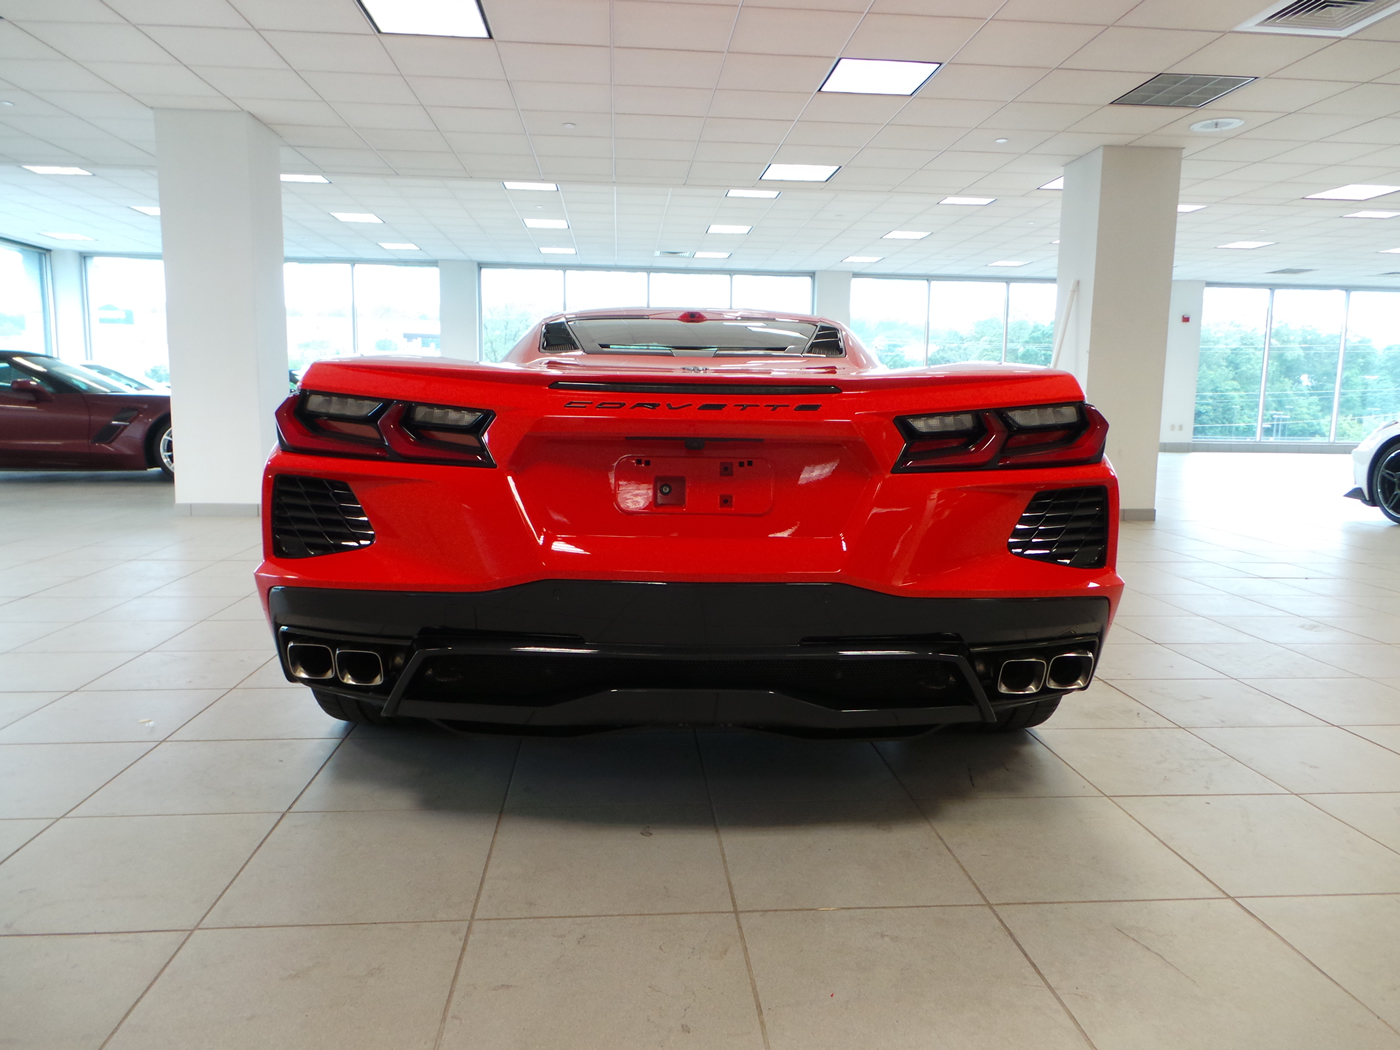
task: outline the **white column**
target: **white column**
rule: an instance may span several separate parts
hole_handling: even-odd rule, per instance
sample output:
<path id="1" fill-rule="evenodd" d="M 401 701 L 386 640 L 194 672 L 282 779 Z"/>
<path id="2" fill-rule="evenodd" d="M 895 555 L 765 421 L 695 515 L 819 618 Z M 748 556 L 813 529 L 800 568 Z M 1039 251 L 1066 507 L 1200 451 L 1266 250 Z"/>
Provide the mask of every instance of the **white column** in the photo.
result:
<path id="1" fill-rule="evenodd" d="M 1122 513 L 1124 520 L 1153 520 L 1168 318 L 1182 150 L 1175 148 L 1104 146 L 1065 166 L 1058 268 L 1059 318 L 1065 332 L 1058 365 L 1075 372 L 1090 399 L 1110 422 L 1107 450 L 1119 476 Z"/>
<path id="2" fill-rule="evenodd" d="M 850 307 L 852 273 L 848 271 L 821 271 L 814 274 L 813 303 L 813 314 L 849 326 L 851 316 Z"/>
<path id="3" fill-rule="evenodd" d="M 480 360 L 479 264 L 473 261 L 443 260 L 438 263 L 440 291 L 441 354 L 446 357 L 474 360 Z"/>
<path id="4" fill-rule="evenodd" d="M 54 249 L 50 254 L 50 271 L 54 312 L 54 336 L 52 353 L 68 361 L 81 362 L 88 358 L 87 336 L 83 289 L 83 259 L 81 253 L 75 250 Z"/>
<path id="5" fill-rule="evenodd" d="M 274 409 L 288 394 L 285 305 L 282 282 L 283 248 L 278 136 L 246 112 L 156 109 L 157 151 L 177 476 L 175 486 L 176 507 L 192 514 L 256 514 L 263 465 L 275 442 Z"/>
<path id="6" fill-rule="evenodd" d="M 1188 443 L 1193 439 L 1195 403 L 1199 361 L 1204 281 L 1173 281 L 1169 309 L 1160 439 L 1164 446 Z M 1187 450 L 1183 448 L 1163 450 L 1183 451 Z"/>

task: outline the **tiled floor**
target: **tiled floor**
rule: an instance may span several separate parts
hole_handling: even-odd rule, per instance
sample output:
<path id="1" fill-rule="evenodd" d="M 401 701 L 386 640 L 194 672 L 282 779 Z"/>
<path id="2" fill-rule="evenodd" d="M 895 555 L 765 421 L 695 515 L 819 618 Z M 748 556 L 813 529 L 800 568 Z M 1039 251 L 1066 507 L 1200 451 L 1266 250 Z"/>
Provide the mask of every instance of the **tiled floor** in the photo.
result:
<path id="1" fill-rule="evenodd" d="M 0 476 L 0 858 L 0 1047 L 40 1050 L 641 1048 L 1099 1050 L 1400 1048 L 1400 529 L 1340 495 L 1350 484 L 1343 456 L 1164 455 L 1161 521 L 1124 527 L 1121 570 L 1131 586 L 1096 684 L 1036 733 L 997 737 L 945 734 L 900 743 L 810 742 L 740 732 L 656 730 L 567 739 L 454 736 L 434 731 L 345 729 L 279 677 L 249 584 L 258 540 L 253 521 L 173 517 L 170 487 L 142 477 Z"/>

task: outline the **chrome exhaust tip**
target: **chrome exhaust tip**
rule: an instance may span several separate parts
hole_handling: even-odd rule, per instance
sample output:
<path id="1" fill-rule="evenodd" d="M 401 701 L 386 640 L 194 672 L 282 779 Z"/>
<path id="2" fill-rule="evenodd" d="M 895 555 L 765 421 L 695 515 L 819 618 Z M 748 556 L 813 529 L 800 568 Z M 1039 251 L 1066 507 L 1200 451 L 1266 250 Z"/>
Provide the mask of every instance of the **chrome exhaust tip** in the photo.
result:
<path id="1" fill-rule="evenodd" d="M 1010 695 L 1027 695 L 1039 692 L 1045 683 L 1047 671 L 1046 661 L 1039 658 L 1016 658 L 1004 661 L 999 669 L 997 687 L 999 693 Z"/>
<path id="2" fill-rule="evenodd" d="M 291 642 L 286 647 L 286 658 L 289 669 L 294 677 L 305 680 L 324 680 L 335 676 L 335 658 L 329 646 L 311 643 Z"/>
<path id="3" fill-rule="evenodd" d="M 382 660 L 377 652 L 364 650 L 338 649 L 335 654 L 335 666 L 336 674 L 340 681 L 348 685 L 365 686 L 379 685 L 384 681 Z"/>
<path id="4" fill-rule="evenodd" d="M 1091 680 L 1094 668 L 1094 655 L 1087 651 L 1080 650 L 1057 655 L 1050 661 L 1047 679 L 1049 687 L 1055 689 L 1075 690 L 1087 688 Z"/>

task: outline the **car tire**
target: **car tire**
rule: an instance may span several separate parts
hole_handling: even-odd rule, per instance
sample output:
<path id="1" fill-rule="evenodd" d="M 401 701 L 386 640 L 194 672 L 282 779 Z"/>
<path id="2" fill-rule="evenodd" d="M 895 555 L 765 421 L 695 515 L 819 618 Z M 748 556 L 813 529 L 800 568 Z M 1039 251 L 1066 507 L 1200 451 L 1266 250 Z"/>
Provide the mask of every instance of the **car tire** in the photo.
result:
<path id="1" fill-rule="evenodd" d="M 150 440 L 149 461 L 160 468 L 163 476 L 167 480 L 174 480 L 173 430 L 169 419 L 163 419 L 153 428 Z"/>
<path id="2" fill-rule="evenodd" d="M 1370 480 L 1370 492 L 1375 504 L 1391 522 L 1400 524 L 1400 443 L 1395 443 L 1383 449 L 1373 462 Z"/>
<path id="3" fill-rule="evenodd" d="M 1027 704 L 1016 706 L 998 713 L 996 724 L 984 725 L 987 732 L 1012 732 L 1027 729 L 1041 724 L 1048 720 L 1058 708 L 1061 698 L 1057 696 Z"/>
<path id="4" fill-rule="evenodd" d="M 313 690 L 313 694 L 322 710 L 330 716 L 339 720 L 360 725 L 384 726 L 393 724 L 396 720 L 382 716 L 380 707 L 357 699 L 349 698 L 318 690 Z"/>

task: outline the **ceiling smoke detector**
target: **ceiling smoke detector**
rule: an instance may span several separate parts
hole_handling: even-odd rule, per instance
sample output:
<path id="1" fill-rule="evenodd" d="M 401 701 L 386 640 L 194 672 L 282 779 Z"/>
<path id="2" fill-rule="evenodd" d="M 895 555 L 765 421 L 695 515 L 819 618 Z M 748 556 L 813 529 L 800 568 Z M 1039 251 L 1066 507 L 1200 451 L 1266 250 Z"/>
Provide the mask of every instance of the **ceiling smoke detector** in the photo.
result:
<path id="1" fill-rule="evenodd" d="M 1346 37 L 1400 10 L 1400 0 L 1282 0 L 1237 27 L 1237 31 L 1332 37 Z"/>
<path id="2" fill-rule="evenodd" d="M 1245 120 L 1237 118 L 1215 118 L 1194 123 L 1189 127 L 1192 132 L 1208 133 L 1234 129 L 1243 126 Z"/>
<path id="3" fill-rule="evenodd" d="M 1130 105 L 1199 108 L 1257 79 L 1256 77 L 1222 76 L 1162 73 L 1110 103 L 1116 105 Z"/>

